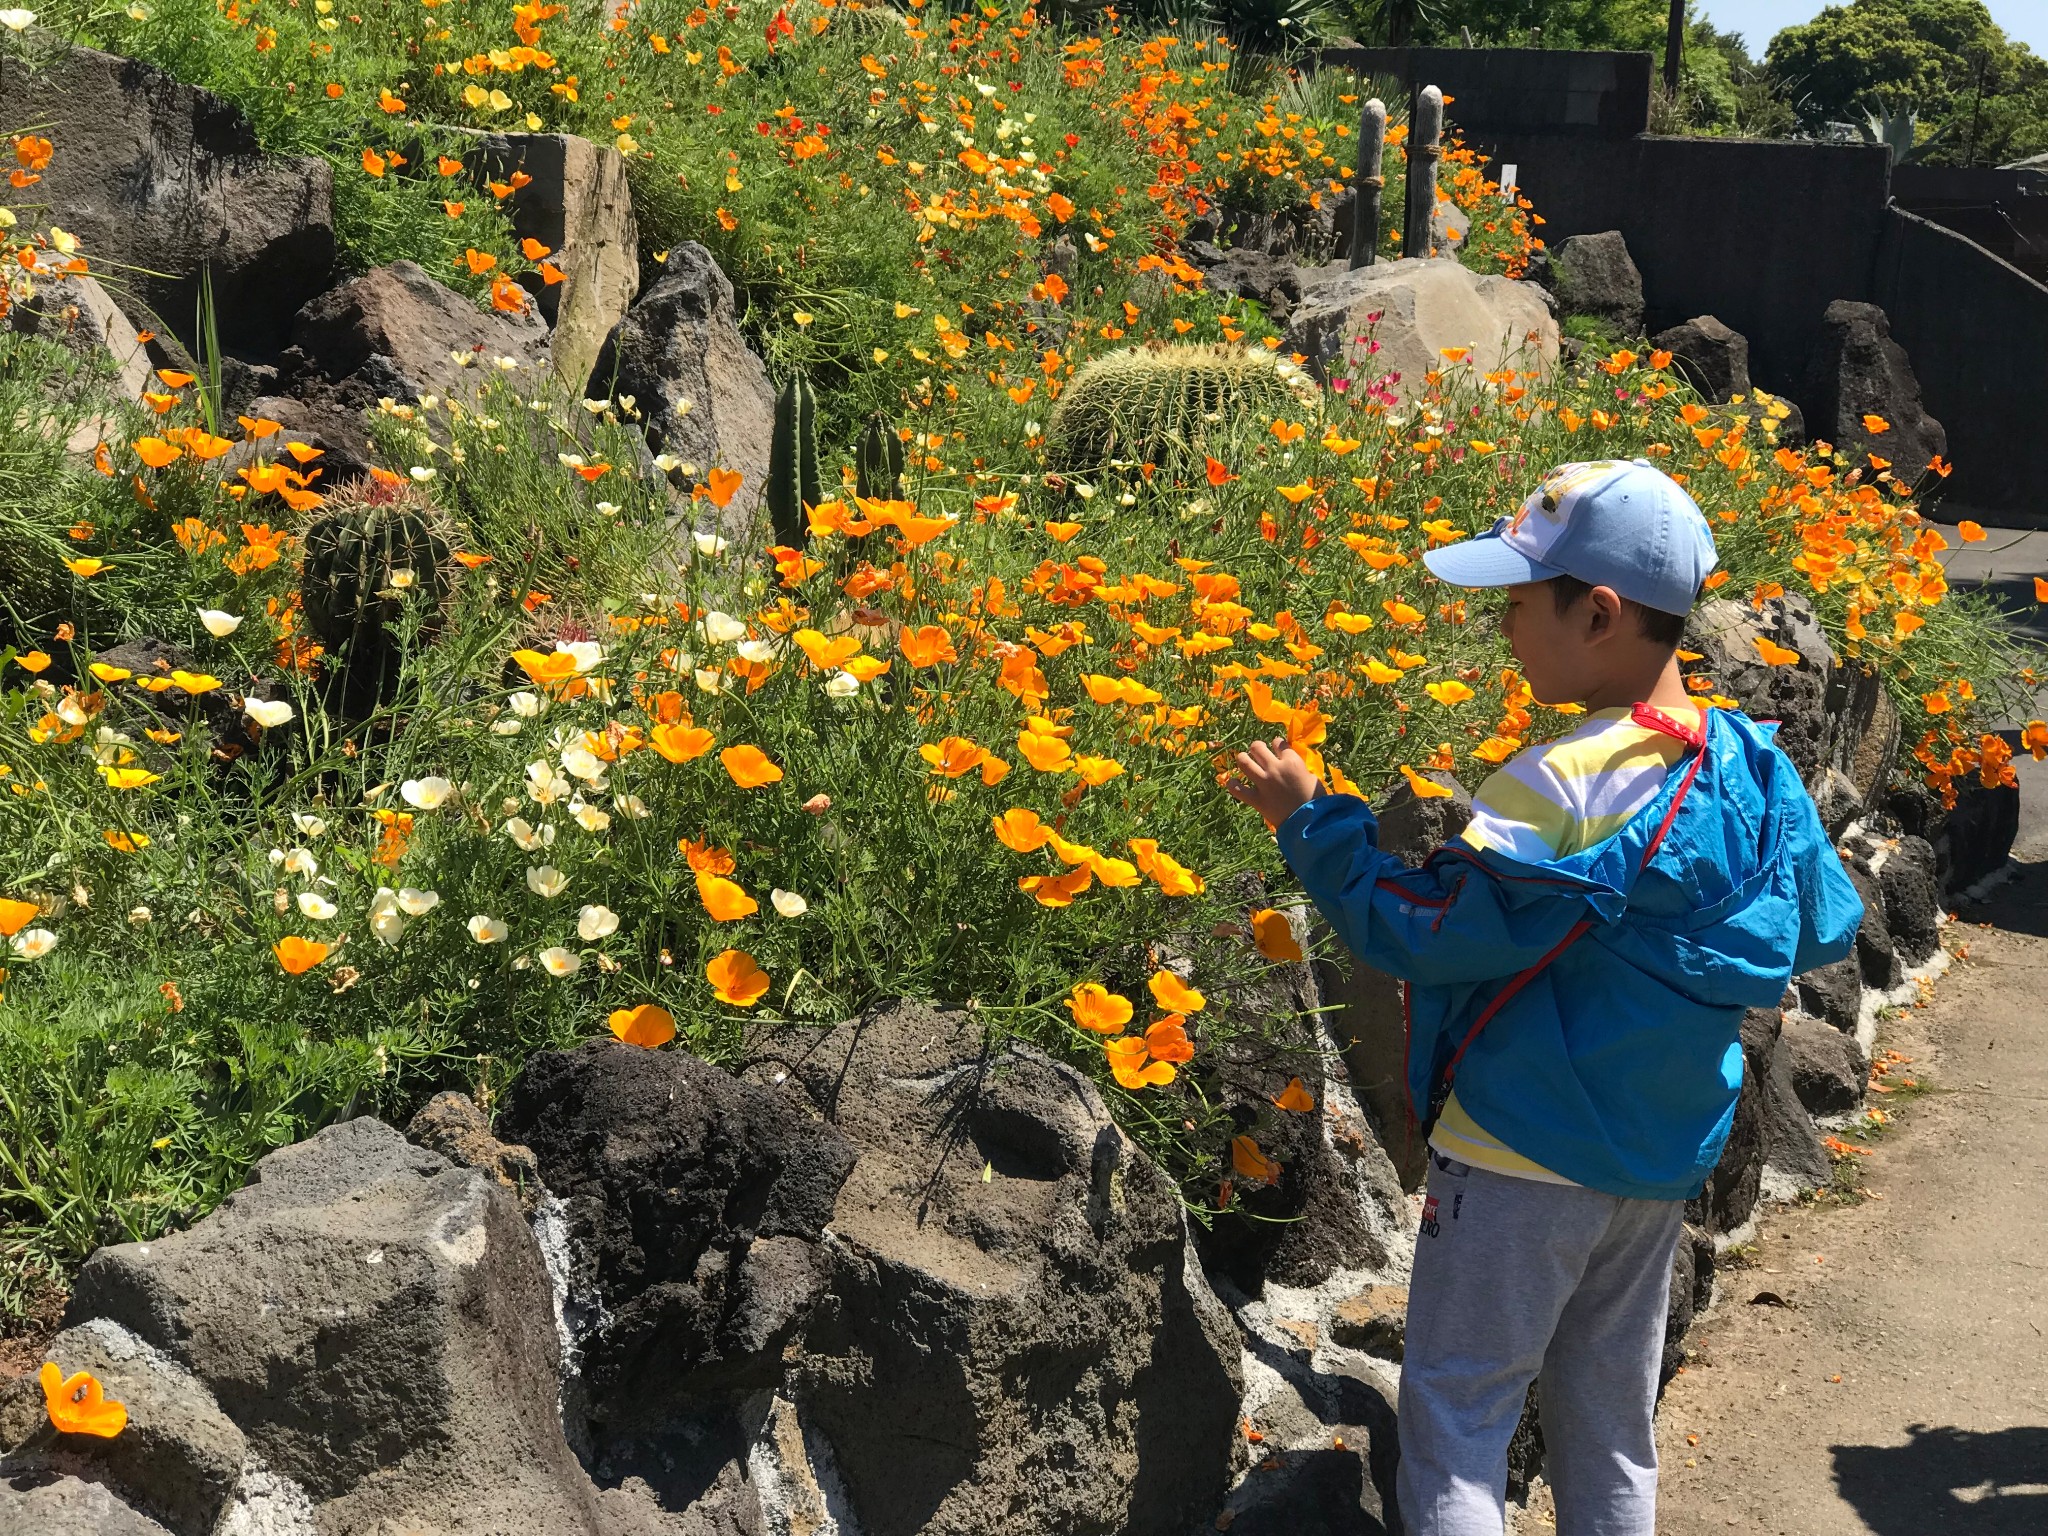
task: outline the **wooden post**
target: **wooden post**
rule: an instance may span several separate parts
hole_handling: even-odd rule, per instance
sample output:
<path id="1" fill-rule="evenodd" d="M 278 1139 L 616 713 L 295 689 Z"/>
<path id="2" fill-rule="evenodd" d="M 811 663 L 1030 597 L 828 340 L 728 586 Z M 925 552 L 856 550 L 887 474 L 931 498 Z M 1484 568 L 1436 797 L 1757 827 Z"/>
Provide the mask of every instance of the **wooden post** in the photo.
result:
<path id="1" fill-rule="evenodd" d="M 1443 104 L 1441 89 L 1431 84 L 1417 91 L 1410 120 L 1407 184 L 1403 234 L 1404 257 L 1427 257 L 1433 254 L 1433 235 L 1436 200 L 1436 174 L 1441 155 Z"/>
<path id="2" fill-rule="evenodd" d="M 1353 227 L 1349 255 L 1349 268 L 1355 270 L 1375 263 L 1384 184 L 1383 159 L 1387 108 L 1378 98 L 1367 100 L 1361 112 L 1357 161 L 1354 185 Z"/>

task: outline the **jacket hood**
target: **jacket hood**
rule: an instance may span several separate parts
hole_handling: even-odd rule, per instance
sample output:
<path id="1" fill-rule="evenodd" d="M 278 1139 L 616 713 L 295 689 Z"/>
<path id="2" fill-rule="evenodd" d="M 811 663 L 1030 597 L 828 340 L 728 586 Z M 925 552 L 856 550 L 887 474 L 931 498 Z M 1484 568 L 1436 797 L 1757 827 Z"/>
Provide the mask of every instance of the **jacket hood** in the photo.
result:
<path id="1" fill-rule="evenodd" d="M 1796 847 L 1807 839 L 1810 804 L 1793 764 L 1775 744 L 1776 723 L 1757 723 L 1741 713 L 1717 708 L 1705 711 L 1704 757 L 1688 783 L 1689 753 L 1673 767 L 1659 796 L 1611 838 L 1579 853 L 1535 864 L 1490 852 L 1455 850 L 1437 857 L 1475 857 L 1512 886 L 1553 894 L 1564 884 L 1582 893 L 1597 923 L 1587 936 L 1697 1002 L 1714 1006 L 1770 1006 L 1780 1001 L 1786 974 L 1796 970 L 1802 928 Z"/>

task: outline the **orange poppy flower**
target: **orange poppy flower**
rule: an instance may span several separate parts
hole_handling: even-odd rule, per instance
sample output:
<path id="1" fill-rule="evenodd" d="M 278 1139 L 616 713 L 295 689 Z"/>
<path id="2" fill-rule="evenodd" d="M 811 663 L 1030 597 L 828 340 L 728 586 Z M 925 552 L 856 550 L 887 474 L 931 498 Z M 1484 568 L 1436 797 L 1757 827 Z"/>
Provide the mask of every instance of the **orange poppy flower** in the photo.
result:
<path id="1" fill-rule="evenodd" d="M 1184 1062 L 1193 1059 L 1195 1050 L 1185 1031 L 1185 1016 L 1175 1012 L 1153 1022 L 1146 1030 L 1145 1038 L 1147 1049 L 1155 1060 L 1174 1063 Z"/>
<path id="2" fill-rule="evenodd" d="M 1148 979 L 1148 989 L 1158 1004 L 1170 1012 L 1182 1014 L 1200 1011 L 1207 1005 L 1205 996 L 1174 972 L 1162 968 Z"/>
<path id="3" fill-rule="evenodd" d="M 1121 1086 L 1134 1091 L 1153 1085 L 1171 1084 L 1176 1074 L 1175 1067 L 1171 1063 L 1150 1058 L 1146 1039 L 1134 1037 L 1125 1037 L 1105 1042 L 1105 1053 L 1113 1076 Z"/>
<path id="4" fill-rule="evenodd" d="M 1099 983 L 1087 982 L 1076 986 L 1065 1004 L 1079 1027 L 1100 1034 L 1116 1034 L 1122 1031 L 1134 1014 L 1130 999 L 1109 991 Z"/>
<path id="5" fill-rule="evenodd" d="M 1277 1184 L 1281 1171 L 1279 1162 L 1263 1154 L 1254 1138 L 1248 1135 L 1240 1135 L 1233 1138 L 1231 1145 L 1232 1166 L 1240 1176 L 1269 1184 Z"/>
<path id="6" fill-rule="evenodd" d="M 768 976 L 749 955 L 742 951 L 729 949 L 714 958 L 706 967 L 706 975 L 719 1001 L 736 1007 L 752 1007 L 766 992 L 770 984 Z"/>
<path id="7" fill-rule="evenodd" d="M 121 1433 L 128 1421 L 127 1410 L 121 1402 L 105 1398 L 102 1384 L 90 1373 L 80 1371 L 66 1378 L 54 1362 L 44 1362 L 39 1377 L 50 1422 L 62 1433 L 80 1434 L 101 1438 L 112 1438 Z"/>
<path id="8" fill-rule="evenodd" d="M 713 466 L 708 472 L 705 484 L 706 494 L 716 508 L 722 509 L 727 506 L 740 488 L 744 478 L 742 472 L 732 471 Z"/>
<path id="9" fill-rule="evenodd" d="M 1250 920 L 1255 944 L 1261 954 L 1270 960 L 1283 963 L 1303 961 L 1304 953 L 1294 934 L 1287 913 L 1276 909 L 1266 908 L 1251 911 Z"/>
<path id="10" fill-rule="evenodd" d="M 686 763 L 708 751 L 715 743 L 715 737 L 710 730 L 679 723 L 655 725 L 648 733 L 648 742 L 662 757 L 673 763 Z"/>
<path id="11" fill-rule="evenodd" d="M 36 903 L 12 899 L 0 899 L 0 938 L 11 938 L 32 919 L 37 915 L 39 909 Z"/>
<path id="12" fill-rule="evenodd" d="M 939 625 L 929 625 L 914 629 L 905 629 L 898 636 L 898 647 L 906 662 L 916 671 L 936 665 L 956 663 L 959 658 L 949 632 Z"/>
<path id="13" fill-rule="evenodd" d="M 1033 768 L 1041 772 L 1065 772 L 1073 766 L 1071 752 L 1066 742 L 1055 735 L 1027 730 L 1017 737 L 1017 750 Z"/>
<path id="14" fill-rule="evenodd" d="M 850 635 L 829 638 L 816 629 L 806 628 L 796 631 L 792 638 L 814 667 L 820 670 L 834 670 L 843 666 L 860 651 L 861 645 L 857 637 Z"/>
<path id="15" fill-rule="evenodd" d="M 609 1016 L 609 1026 L 613 1034 L 624 1043 L 652 1049 L 668 1043 L 677 1033 L 674 1017 L 666 1010 L 651 1003 L 644 1003 L 631 1008 L 612 1011 Z"/>
<path id="16" fill-rule="evenodd" d="M 274 954 L 287 974 L 299 975 L 321 964 L 331 953 L 330 946 L 322 942 L 305 939 L 295 935 L 288 935 L 274 944 Z"/>
<path id="17" fill-rule="evenodd" d="M 1044 530 L 1055 542 L 1064 543 L 1074 539 L 1083 529 L 1083 524 L 1075 521 L 1047 521 L 1044 525 Z"/>
<path id="18" fill-rule="evenodd" d="M 1754 638 L 1755 648 L 1765 663 L 1773 667 L 1793 664 L 1801 660 L 1801 654 L 1794 649 L 1778 645 L 1762 635 Z"/>
<path id="19" fill-rule="evenodd" d="M 758 902 L 752 898 L 735 882 L 721 876 L 699 871 L 696 876 L 698 894 L 708 914 L 714 921 L 723 922 L 739 920 L 758 912 Z"/>
<path id="20" fill-rule="evenodd" d="M 1071 905 L 1075 897 L 1089 888 L 1093 881 L 1092 871 L 1084 864 L 1063 875 L 1055 876 L 1030 876 L 1020 877 L 1018 884 L 1020 890 L 1032 896 L 1040 905 L 1052 908 L 1063 908 Z"/>
<path id="21" fill-rule="evenodd" d="M 691 869 L 701 874 L 726 875 L 735 869 L 735 859 L 728 850 L 711 845 L 708 840 L 684 839 L 677 843 Z"/>
<path id="22" fill-rule="evenodd" d="M 927 743 L 919 747 L 920 756 L 931 768 L 932 775 L 955 779 L 976 770 L 988 757 L 986 750 L 968 738 L 949 735 L 936 744 Z"/>
<path id="23" fill-rule="evenodd" d="M 1305 1113 L 1314 1110 L 1317 1103 L 1299 1076 L 1292 1078 L 1282 1093 L 1271 1101 L 1279 1109 L 1290 1112 Z"/>
<path id="24" fill-rule="evenodd" d="M 1424 777 L 1407 764 L 1402 764 L 1399 769 L 1417 799 L 1451 798 L 1455 792 L 1445 786 Z"/>
<path id="25" fill-rule="evenodd" d="M 1011 808 L 1000 815 L 992 818 L 992 826 L 998 839 L 1007 847 L 1019 853 L 1030 853 L 1044 846 L 1053 835 L 1052 831 L 1042 823 L 1038 813 L 1024 808 Z M 0 933 L 11 932 L 0 928 Z"/>
<path id="26" fill-rule="evenodd" d="M 783 770 L 756 746 L 745 744 L 725 749 L 720 753 L 720 760 L 734 783 L 745 790 L 779 782 L 783 777 Z"/>

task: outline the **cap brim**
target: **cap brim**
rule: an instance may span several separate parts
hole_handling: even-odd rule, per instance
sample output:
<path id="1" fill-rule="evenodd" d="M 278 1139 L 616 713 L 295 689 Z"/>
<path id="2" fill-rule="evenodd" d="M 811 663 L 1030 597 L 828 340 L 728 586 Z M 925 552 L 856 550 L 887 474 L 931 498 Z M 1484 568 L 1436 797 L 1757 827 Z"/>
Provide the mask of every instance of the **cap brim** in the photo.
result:
<path id="1" fill-rule="evenodd" d="M 1426 551 L 1422 557 L 1427 568 L 1442 580 L 1461 587 L 1500 587 L 1519 583 L 1550 580 L 1564 573 L 1539 563 L 1511 548 L 1498 535 L 1486 535 Z"/>

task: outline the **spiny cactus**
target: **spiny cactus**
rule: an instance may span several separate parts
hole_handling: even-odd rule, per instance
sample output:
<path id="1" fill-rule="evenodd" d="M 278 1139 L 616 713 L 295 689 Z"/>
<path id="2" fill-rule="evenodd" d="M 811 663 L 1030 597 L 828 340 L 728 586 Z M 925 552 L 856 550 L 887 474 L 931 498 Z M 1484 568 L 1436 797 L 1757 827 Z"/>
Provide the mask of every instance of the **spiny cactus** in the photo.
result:
<path id="1" fill-rule="evenodd" d="M 901 438 L 879 410 L 871 416 L 858 442 L 856 461 L 856 495 L 865 498 L 892 499 L 902 496 L 902 481 L 905 469 L 905 449 Z"/>
<path id="2" fill-rule="evenodd" d="M 777 396 L 771 441 L 769 473 L 766 495 L 773 533 L 779 544 L 801 546 L 805 533 L 804 507 L 824 500 L 817 447 L 815 396 L 807 379 L 801 374 L 792 377 Z"/>
<path id="3" fill-rule="evenodd" d="M 1114 458 L 1172 470 L 1199 463 L 1204 444 L 1229 416 L 1276 416 L 1314 408 L 1318 387 L 1299 368 L 1266 350 L 1224 345 L 1154 343 L 1110 352 L 1079 369 L 1055 405 L 1047 430 L 1047 462 L 1053 469 L 1074 474 L 1095 471 Z"/>
<path id="4" fill-rule="evenodd" d="M 397 675 L 399 617 L 408 605 L 421 616 L 421 633 L 429 638 L 437 631 L 456 572 L 442 514 L 415 487 L 366 478 L 343 484 L 332 494 L 305 533 L 300 599 L 308 629 L 334 659 L 328 670 L 341 681 L 346 708 L 372 707 Z"/>

